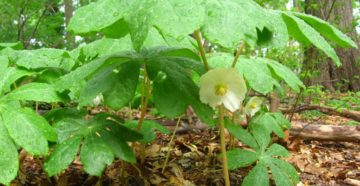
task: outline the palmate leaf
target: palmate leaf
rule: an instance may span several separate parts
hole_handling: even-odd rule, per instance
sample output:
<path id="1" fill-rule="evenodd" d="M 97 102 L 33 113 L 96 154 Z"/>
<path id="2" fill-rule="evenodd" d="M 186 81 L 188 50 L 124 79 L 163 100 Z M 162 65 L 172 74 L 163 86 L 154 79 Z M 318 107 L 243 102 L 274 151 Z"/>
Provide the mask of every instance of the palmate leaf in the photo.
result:
<path id="1" fill-rule="evenodd" d="M 18 158 L 18 154 L 16 146 L 10 137 L 4 125 L 1 115 L 0 116 L 0 184 L 9 185 L 12 180 L 16 177 L 18 170 L 19 165 Z"/>
<path id="2" fill-rule="evenodd" d="M 298 41 L 306 46 L 312 44 L 319 49 L 324 52 L 327 56 L 331 58 L 337 66 L 341 66 L 340 60 L 337 55 L 335 51 L 327 41 L 321 36 L 319 32 L 312 27 L 303 20 L 289 13 L 283 13 L 282 15 L 283 19 L 287 25 L 288 31 L 289 31 L 289 35 L 293 37 Z"/>
<path id="3" fill-rule="evenodd" d="M 123 0 L 121 1 L 109 0 L 92 3 L 79 9 L 75 14 L 69 25 L 69 30 L 70 30 L 77 34 L 104 31 L 104 32 L 113 36 L 113 34 L 108 31 L 114 31 L 113 27 L 120 27 L 124 30 L 130 33 L 134 48 L 139 52 L 148 35 L 149 31 L 152 27 L 158 28 L 162 34 L 181 39 L 200 27 L 203 22 L 205 15 L 205 10 L 200 1 L 196 0 L 185 0 L 181 1 L 173 0 L 141 0 L 135 1 Z M 125 32 L 119 35 L 124 36 Z M 93 16 L 95 15 L 102 15 L 100 16 Z"/>
<path id="4" fill-rule="evenodd" d="M 206 71 L 201 62 L 198 55 L 188 49 L 169 48 L 163 47 L 156 47 L 158 48 L 145 49 L 140 53 L 130 52 L 122 54 L 115 54 L 111 56 L 96 59 L 68 74 L 61 78 L 56 84 L 57 88 L 61 90 L 69 89 L 75 86 L 80 82 L 85 80 L 88 86 L 84 89 L 82 99 L 82 105 L 88 104 L 92 98 L 99 93 L 103 93 L 104 98 L 109 97 L 109 100 L 114 99 L 120 102 L 113 105 L 112 101 L 104 103 L 116 109 L 121 107 L 134 96 L 134 89 L 136 76 L 139 71 L 139 65 L 146 64 L 146 68 L 150 77 L 154 82 L 153 84 L 155 104 L 159 111 L 168 117 L 175 117 L 183 114 L 188 106 L 192 106 L 201 120 L 209 124 L 213 124 L 212 113 L 212 109 L 199 101 L 199 88 L 191 78 L 191 73 L 195 72 L 201 75 Z M 163 81 L 156 81 L 159 73 L 165 75 Z M 120 68 L 113 71 L 110 69 L 118 66 Z M 115 91 L 119 87 L 121 91 Z M 126 79 L 126 81 L 119 81 L 122 79 Z M 125 88 L 129 90 L 123 91 Z M 120 69 L 124 67 L 123 71 Z"/>
<path id="5" fill-rule="evenodd" d="M 329 23 L 321 19 L 311 15 L 295 12 L 293 12 L 294 15 L 302 19 L 307 23 L 313 27 L 315 29 L 322 35 L 328 39 L 334 42 L 340 46 L 345 48 L 348 47 L 352 47 L 357 48 L 357 44 L 350 38 L 345 34 L 340 31 Z"/>
<path id="6" fill-rule="evenodd" d="M 133 163 L 137 160 L 131 149 L 126 142 L 129 141 L 135 141 L 142 138 L 141 134 L 128 128 L 117 122 L 118 119 L 110 115 L 104 114 L 100 114 L 87 121 L 83 119 L 83 115 L 80 111 L 75 114 L 70 112 L 66 109 L 60 109 L 48 116 L 49 119 L 54 121 L 54 126 L 57 130 L 59 134 L 59 144 L 55 147 L 55 151 L 50 156 L 44 165 L 46 170 L 50 176 L 58 174 L 66 168 L 72 161 L 75 157 L 78 151 L 80 151 L 80 161 L 83 163 L 85 171 L 91 175 L 100 176 L 107 165 L 111 164 L 115 157 Z M 52 120 L 59 115 L 64 116 L 61 120 Z M 79 147 L 82 141 L 83 145 Z"/>

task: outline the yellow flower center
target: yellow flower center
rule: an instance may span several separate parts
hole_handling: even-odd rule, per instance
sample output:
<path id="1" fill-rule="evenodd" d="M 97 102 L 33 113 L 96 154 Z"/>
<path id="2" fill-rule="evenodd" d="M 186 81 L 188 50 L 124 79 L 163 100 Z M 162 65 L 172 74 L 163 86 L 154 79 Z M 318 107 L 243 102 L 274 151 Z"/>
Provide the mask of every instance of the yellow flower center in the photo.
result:
<path id="1" fill-rule="evenodd" d="M 256 103 L 252 103 L 251 105 L 250 103 L 250 109 L 254 109 L 258 106 L 257 105 Z"/>
<path id="2" fill-rule="evenodd" d="M 223 84 L 218 84 L 220 85 L 216 85 L 215 88 L 215 94 L 219 96 L 223 96 L 227 93 L 228 89 L 227 85 Z"/>

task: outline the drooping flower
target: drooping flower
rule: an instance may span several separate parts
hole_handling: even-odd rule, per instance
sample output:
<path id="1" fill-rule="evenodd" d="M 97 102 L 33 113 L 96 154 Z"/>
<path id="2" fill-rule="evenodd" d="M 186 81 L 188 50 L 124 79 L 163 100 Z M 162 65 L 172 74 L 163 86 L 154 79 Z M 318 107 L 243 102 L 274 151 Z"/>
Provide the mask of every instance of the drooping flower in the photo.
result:
<path id="1" fill-rule="evenodd" d="M 256 96 L 252 97 L 251 97 L 244 108 L 245 115 L 246 114 L 251 116 L 255 115 L 255 113 L 259 111 L 263 102 L 264 102 L 264 99 Z"/>
<path id="2" fill-rule="evenodd" d="M 242 76 L 238 74 L 236 70 L 232 68 L 218 68 L 209 71 L 200 77 L 200 100 L 204 103 L 208 104 L 214 108 L 223 104 L 225 108 L 232 112 L 236 111 L 240 108 L 241 104 L 245 97 L 247 91 L 246 84 Z"/>

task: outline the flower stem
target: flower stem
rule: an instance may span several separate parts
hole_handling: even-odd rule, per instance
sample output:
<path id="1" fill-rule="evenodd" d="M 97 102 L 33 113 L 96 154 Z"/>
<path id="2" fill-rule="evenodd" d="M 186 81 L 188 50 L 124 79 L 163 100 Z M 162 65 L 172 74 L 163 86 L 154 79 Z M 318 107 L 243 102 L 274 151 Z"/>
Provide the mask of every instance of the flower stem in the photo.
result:
<path id="1" fill-rule="evenodd" d="M 224 110 L 223 106 L 220 106 L 219 108 L 219 112 L 220 130 L 220 136 L 221 148 L 221 152 L 223 168 L 223 175 L 225 182 L 225 186 L 230 186 L 230 181 L 228 169 L 228 164 L 227 159 L 226 148 L 225 135 L 224 118 Z"/>
<path id="2" fill-rule="evenodd" d="M 210 69 L 208 63 L 206 56 L 206 53 L 202 43 L 202 38 L 200 30 L 196 30 L 194 33 L 194 35 L 198 45 L 201 57 L 204 64 L 206 70 L 209 70 Z"/>
<path id="3" fill-rule="evenodd" d="M 234 68 L 236 65 L 238 61 L 238 59 L 242 53 L 242 52 L 245 47 L 245 43 L 244 42 L 242 43 L 241 44 L 237 50 L 234 60 L 232 64 L 232 68 Z"/>
<path id="4" fill-rule="evenodd" d="M 181 117 L 178 118 L 178 119 L 174 130 L 172 136 L 168 145 L 168 149 L 167 147 L 168 150 L 164 164 L 162 168 L 162 174 L 163 174 L 167 165 L 169 158 L 171 150 L 171 148 L 174 138 L 180 122 L 181 121 Z"/>

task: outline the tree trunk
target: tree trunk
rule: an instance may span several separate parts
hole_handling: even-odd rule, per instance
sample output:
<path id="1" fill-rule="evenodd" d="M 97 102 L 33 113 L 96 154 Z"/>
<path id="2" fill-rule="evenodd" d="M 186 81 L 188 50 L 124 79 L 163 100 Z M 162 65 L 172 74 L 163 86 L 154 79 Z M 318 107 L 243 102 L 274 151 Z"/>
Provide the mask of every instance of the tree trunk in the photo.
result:
<path id="1" fill-rule="evenodd" d="M 72 19 L 73 13 L 73 0 L 64 0 L 65 12 L 65 21 L 66 27 L 67 29 L 69 24 L 71 17 Z M 67 42 L 66 46 L 68 46 L 68 48 L 72 49 L 74 46 L 75 39 L 74 38 L 69 32 L 66 32 L 66 42 Z"/>
<path id="2" fill-rule="evenodd" d="M 320 53 L 315 48 L 311 48 L 306 52 L 307 58 L 306 63 L 309 63 L 310 70 L 314 73 L 307 85 L 322 85 L 326 88 L 332 90 L 351 91 L 360 91 L 360 65 L 357 59 L 360 57 L 360 53 L 358 49 L 348 48 L 347 49 L 341 48 L 335 48 L 336 52 L 342 63 L 342 67 L 337 68 L 331 60 Z M 311 14 L 329 22 L 336 26 L 358 43 L 356 31 L 353 25 L 354 20 L 351 0 L 305 0 L 305 13 Z"/>

